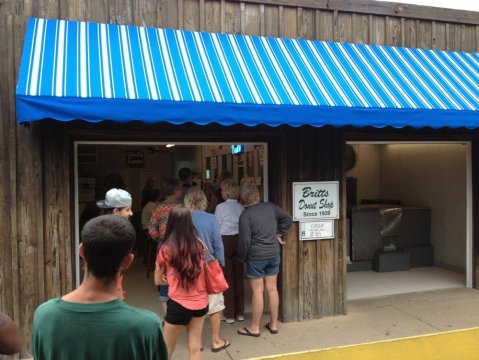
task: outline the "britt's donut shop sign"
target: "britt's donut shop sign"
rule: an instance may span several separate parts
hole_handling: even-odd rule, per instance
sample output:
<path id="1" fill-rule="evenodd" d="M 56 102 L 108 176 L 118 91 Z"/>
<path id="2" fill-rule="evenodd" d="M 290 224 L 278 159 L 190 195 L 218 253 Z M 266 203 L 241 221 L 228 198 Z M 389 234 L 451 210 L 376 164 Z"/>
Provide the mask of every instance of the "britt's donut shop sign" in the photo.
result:
<path id="1" fill-rule="evenodd" d="M 334 181 L 332 182 L 293 182 L 293 217 L 295 221 L 310 219 L 339 219 L 339 181 Z"/>

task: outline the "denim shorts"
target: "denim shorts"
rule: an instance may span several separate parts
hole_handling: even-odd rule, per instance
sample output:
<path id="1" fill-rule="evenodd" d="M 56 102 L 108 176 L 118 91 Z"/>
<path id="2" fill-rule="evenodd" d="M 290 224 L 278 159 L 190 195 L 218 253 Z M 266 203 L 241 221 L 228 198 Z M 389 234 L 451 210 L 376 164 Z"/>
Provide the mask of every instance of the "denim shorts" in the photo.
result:
<path id="1" fill-rule="evenodd" d="M 257 279 L 262 278 L 265 276 L 273 276 L 279 274 L 279 268 L 281 261 L 280 255 L 278 257 L 270 259 L 259 260 L 251 259 L 246 259 L 246 277 L 250 279 Z"/>
<path id="2" fill-rule="evenodd" d="M 168 301 L 169 297 L 168 296 L 168 292 L 169 288 L 168 285 L 159 285 L 158 288 L 159 298 L 160 302 L 164 302 Z"/>
<path id="3" fill-rule="evenodd" d="M 191 310 L 184 307 L 180 304 L 171 299 L 169 299 L 167 303 L 167 310 L 165 315 L 164 320 L 170 324 L 177 325 L 183 325 L 185 326 L 189 324 L 190 320 L 194 317 L 202 317 L 206 315 L 208 311 L 208 305 L 203 309 L 195 310 Z"/>

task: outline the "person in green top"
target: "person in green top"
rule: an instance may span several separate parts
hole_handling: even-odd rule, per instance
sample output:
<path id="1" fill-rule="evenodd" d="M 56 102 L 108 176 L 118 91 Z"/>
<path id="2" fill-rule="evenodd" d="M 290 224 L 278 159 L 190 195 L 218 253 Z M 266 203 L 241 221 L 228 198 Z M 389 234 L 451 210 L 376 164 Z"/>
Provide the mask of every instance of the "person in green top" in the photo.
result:
<path id="1" fill-rule="evenodd" d="M 82 242 L 79 248 L 80 255 L 85 261 L 84 270 L 85 274 L 82 284 L 76 289 L 60 298 L 55 298 L 44 303 L 37 308 L 34 315 L 32 333 L 32 352 L 35 360 L 69 360 L 100 359 L 105 360 L 168 359 L 167 349 L 163 336 L 161 320 L 155 313 L 127 305 L 117 298 L 116 289 L 120 273 L 128 268 L 132 263 L 134 256 L 131 252 L 135 241 L 135 230 L 129 221 L 121 217 L 113 215 L 103 215 L 86 222 L 81 234 Z"/>

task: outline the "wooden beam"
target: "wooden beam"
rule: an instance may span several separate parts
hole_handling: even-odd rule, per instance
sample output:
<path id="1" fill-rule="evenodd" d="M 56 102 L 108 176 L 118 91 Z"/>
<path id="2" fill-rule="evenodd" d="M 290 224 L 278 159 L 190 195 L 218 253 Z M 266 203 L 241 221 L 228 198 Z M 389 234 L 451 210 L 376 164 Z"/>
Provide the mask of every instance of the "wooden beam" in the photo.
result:
<path id="1" fill-rule="evenodd" d="M 441 8 L 428 6 L 422 6 L 402 3 L 364 0 L 298 0 L 294 1 L 286 0 L 242 0 L 242 2 L 251 3 L 259 3 L 269 5 L 278 5 L 292 7 L 302 7 L 314 9 L 324 9 L 336 11 L 362 13 L 378 15 L 391 16 L 419 19 L 479 25 L 479 12 Z M 228 0 L 232 2 L 239 2 L 236 0 Z"/>
<path id="2" fill-rule="evenodd" d="M 220 5 L 220 32 L 226 32 L 226 7 L 225 0 L 221 0 Z"/>
<path id="3" fill-rule="evenodd" d="M 199 9 L 200 7 L 199 14 L 199 30 L 201 31 L 205 31 L 205 4 L 204 0 L 200 0 L 199 3 Z"/>
<path id="4" fill-rule="evenodd" d="M 260 5 L 260 11 L 259 9 L 260 15 L 260 35 L 262 36 L 266 36 L 266 34 L 265 27 L 266 29 L 265 22 L 265 9 L 263 4 Z"/>

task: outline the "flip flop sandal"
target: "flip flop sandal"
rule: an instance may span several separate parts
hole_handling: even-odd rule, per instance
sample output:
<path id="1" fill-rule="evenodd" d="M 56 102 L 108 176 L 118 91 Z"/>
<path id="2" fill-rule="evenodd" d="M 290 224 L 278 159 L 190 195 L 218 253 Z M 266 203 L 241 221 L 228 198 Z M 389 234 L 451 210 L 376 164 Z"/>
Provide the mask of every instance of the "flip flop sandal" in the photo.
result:
<path id="1" fill-rule="evenodd" d="M 225 339 L 221 339 L 224 341 L 224 345 L 220 347 L 216 348 L 211 348 L 211 351 L 215 353 L 219 352 L 223 350 L 224 350 L 232 344 L 227 340 Z"/>
<path id="2" fill-rule="evenodd" d="M 273 329 L 270 327 L 270 323 L 267 323 L 265 326 L 266 330 L 267 328 L 271 334 L 278 334 L 278 329 Z"/>
<path id="3" fill-rule="evenodd" d="M 252 333 L 248 328 L 244 327 L 238 329 L 237 333 L 244 336 L 259 337 L 260 337 L 261 333 Z"/>

